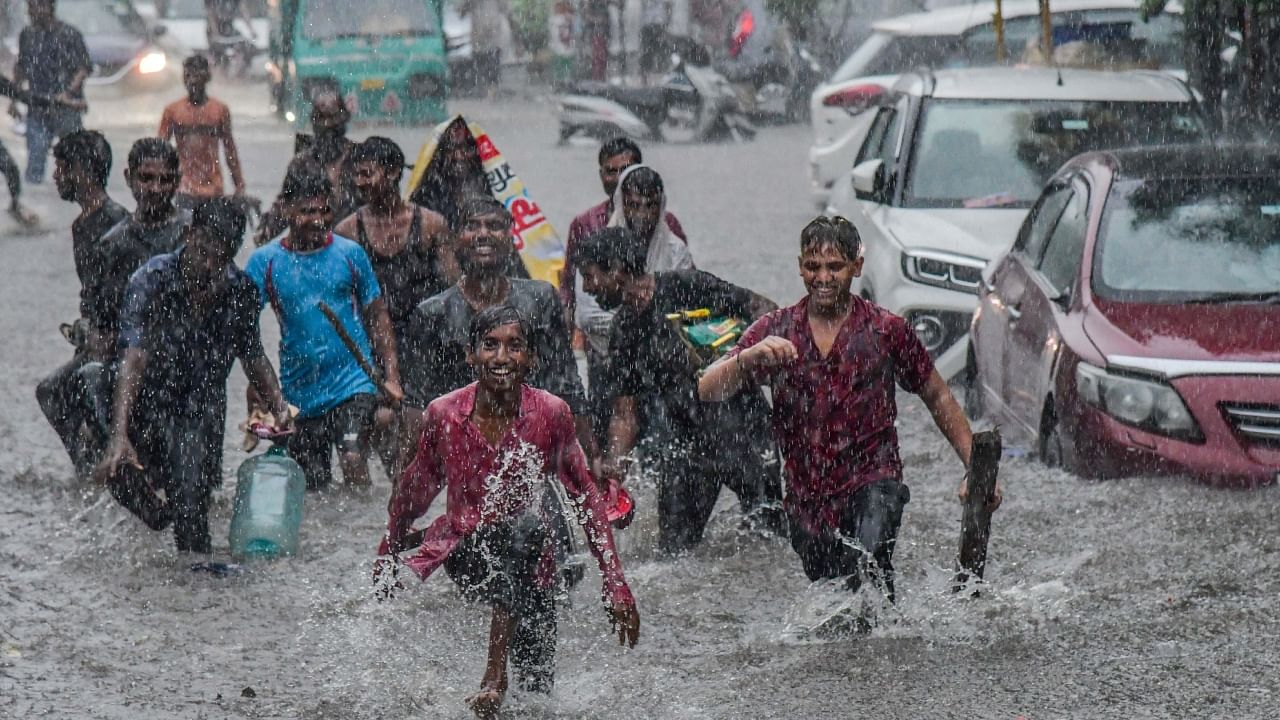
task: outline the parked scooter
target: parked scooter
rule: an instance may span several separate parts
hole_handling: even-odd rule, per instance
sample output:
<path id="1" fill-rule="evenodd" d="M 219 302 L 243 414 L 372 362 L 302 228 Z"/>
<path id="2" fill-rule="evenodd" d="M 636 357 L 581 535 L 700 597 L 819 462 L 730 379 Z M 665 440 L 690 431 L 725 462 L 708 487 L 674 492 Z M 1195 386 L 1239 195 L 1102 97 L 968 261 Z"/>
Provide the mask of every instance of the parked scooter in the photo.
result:
<path id="1" fill-rule="evenodd" d="M 739 142 L 754 138 L 755 128 L 741 110 L 732 86 L 711 67 L 706 51 L 699 46 L 672 53 L 672 68 L 657 87 L 643 88 L 596 82 L 579 82 L 560 98 L 558 111 L 561 143 L 578 134 L 604 139 L 620 135 L 627 135 L 637 139 L 683 142 L 707 142 L 727 137 Z"/>
<path id="2" fill-rule="evenodd" d="M 774 34 L 773 40 L 752 63 L 742 56 L 736 56 L 724 66 L 724 74 L 733 85 L 743 111 L 754 120 L 773 122 L 795 122 L 807 120 L 810 96 L 827 75 L 821 62 L 803 43 L 794 39 L 789 32 L 782 30 Z"/>

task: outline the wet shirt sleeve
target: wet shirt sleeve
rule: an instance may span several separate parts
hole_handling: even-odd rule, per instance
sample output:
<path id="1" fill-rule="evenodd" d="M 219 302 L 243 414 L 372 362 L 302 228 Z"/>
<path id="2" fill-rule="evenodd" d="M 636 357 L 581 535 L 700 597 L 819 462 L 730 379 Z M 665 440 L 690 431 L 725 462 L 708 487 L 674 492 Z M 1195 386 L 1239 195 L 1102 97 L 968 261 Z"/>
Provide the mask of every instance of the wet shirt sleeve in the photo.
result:
<path id="1" fill-rule="evenodd" d="M 150 318 L 150 309 L 153 301 L 159 291 L 161 277 L 159 273 L 145 269 L 134 274 L 128 284 L 125 292 L 124 301 L 119 314 L 119 344 L 125 348 L 139 348 L 143 346 Z"/>
<path id="2" fill-rule="evenodd" d="M 78 30 L 68 27 L 64 49 L 66 56 L 64 60 L 73 71 L 78 71 L 83 69 L 92 70 L 92 63 L 84 37 Z"/>
<path id="3" fill-rule="evenodd" d="M 568 329 L 565 324 L 563 309 L 554 289 L 549 285 L 539 285 L 536 301 L 537 312 L 536 327 L 542 328 L 536 350 L 539 364 L 545 369 L 541 372 L 542 388 L 564 400 L 574 414 L 581 415 L 587 412 L 585 393 L 572 348 Z"/>
<path id="4" fill-rule="evenodd" d="M 624 397 L 643 395 L 645 390 L 641 369 L 645 361 L 641 356 L 642 349 L 640 345 L 644 340 L 636 329 L 637 321 L 630 309 L 624 309 L 618 313 L 612 326 L 608 343 L 610 350 L 604 386 L 611 389 L 612 397 Z"/>
<path id="5" fill-rule="evenodd" d="M 438 452 L 438 445 L 444 429 L 444 418 L 437 413 L 430 410 L 413 460 L 405 469 L 395 486 L 389 505 L 388 529 L 379 549 L 379 555 L 403 551 L 402 542 L 411 529 L 414 522 L 428 512 L 433 502 L 445 485 L 443 461 Z"/>
<path id="6" fill-rule="evenodd" d="M 744 333 L 733 348 L 726 353 L 724 361 L 730 361 L 742 352 L 752 347 L 771 335 L 775 334 L 775 321 L 776 313 L 770 313 L 755 321 Z M 768 385 L 771 376 L 769 368 L 759 367 L 747 373 L 748 380 L 757 385 Z"/>
<path id="7" fill-rule="evenodd" d="M 450 345 L 447 335 L 447 318 L 444 302 L 430 301 L 419 305 L 411 315 L 409 335 L 413 342 L 407 342 L 401 358 L 401 370 L 409 405 L 426 408 L 431 401 L 461 386 L 454 370 L 462 359 L 451 356 Z"/>
<path id="8" fill-rule="evenodd" d="M 262 344 L 259 319 L 261 303 L 256 285 L 247 278 L 241 278 L 233 295 L 232 303 L 233 331 L 234 335 L 232 339 L 234 355 L 244 364 L 260 359 L 266 355 Z"/>
<path id="9" fill-rule="evenodd" d="M 887 320 L 886 336 L 888 349 L 893 360 L 895 379 L 902 389 L 914 393 L 918 392 L 930 378 L 934 370 L 934 364 L 927 351 L 916 334 L 902 317 L 892 316 Z"/>
<path id="10" fill-rule="evenodd" d="M 566 406 L 560 406 L 553 433 L 553 451 L 558 459 L 558 473 L 561 483 L 572 500 L 574 509 L 582 526 L 592 553 L 596 558 L 604 579 L 602 595 L 609 603 L 635 605 L 635 600 L 626 582 L 609 523 L 604 499 L 588 468 L 585 454 L 578 442 L 572 417 Z"/>
<path id="11" fill-rule="evenodd" d="M 268 299 L 265 284 L 268 262 L 262 249 L 252 254 L 246 266 L 244 271 L 257 288 L 257 298 L 259 311 L 264 307 Z"/>

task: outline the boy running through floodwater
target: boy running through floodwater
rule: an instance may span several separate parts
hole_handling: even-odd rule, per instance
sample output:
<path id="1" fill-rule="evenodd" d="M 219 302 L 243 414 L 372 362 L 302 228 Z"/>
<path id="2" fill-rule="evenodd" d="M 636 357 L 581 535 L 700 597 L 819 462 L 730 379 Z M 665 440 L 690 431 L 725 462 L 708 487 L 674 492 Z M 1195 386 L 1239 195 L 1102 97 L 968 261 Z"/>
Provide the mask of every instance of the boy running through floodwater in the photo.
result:
<path id="1" fill-rule="evenodd" d="M 891 602 L 894 598 L 893 550 L 909 492 L 904 482 L 896 429 L 896 386 L 919 396 L 967 469 L 973 436 L 967 419 L 907 321 L 852 293 L 851 285 L 862 269 L 861 242 L 855 227 L 842 217 L 818 217 L 801 232 L 799 268 L 808 296 L 797 304 L 765 315 L 749 328 L 733 351 L 708 369 L 699 382 L 699 396 L 705 401 L 725 401 L 747 386 L 768 385 L 773 392 L 773 430 L 785 457 L 786 503 L 793 546 L 810 580 L 846 577 L 849 590 L 857 592 L 865 578 L 875 582 Z M 1001 503 L 999 484 L 990 510 Z M 967 481 L 959 488 L 962 501 L 967 493 Z"/>
<path id="2" fill-rule="evenodd" d="M 530 344 L 531 328 L 517 310 L 505 304 L 477 313 L 471 328 L 467 358 L 480 380 L 430 403 L 416 456 L 397 484 L 389 506 L 389 526 L 378 553 L 393 557 L 377 562 L 375 580 L 388 563 L 400 563 L 399 554 L 418 544 L 417 551 L 402 561 L 424 579 L 442 566 L 468 597 L 488 602 L 493 608 L 486 668 L 479 692 L 467 700 L 479 718 L 495 718 L 508 686 L 507 663 L 510 654 L 519 686 L 528 691 L 549 692 L 553 683 L 556 634 L 554 586 L 547 568 L 551 566 L 553 495 L 550 482 L 560 482 L 571 499 L 604 577 L 603 595 L 620 642 L 635 647 L 640 623 L 635 601 L 626 582 L 607 520 L 604 500 L 588 470 L 585 455 L 577 441 L 573 417 L 565 401 L 523 383 L 535 360 Z M 418 536 L 410 531 L 413 521 L 424 516 L 447 483 L 447 511 Z"/>

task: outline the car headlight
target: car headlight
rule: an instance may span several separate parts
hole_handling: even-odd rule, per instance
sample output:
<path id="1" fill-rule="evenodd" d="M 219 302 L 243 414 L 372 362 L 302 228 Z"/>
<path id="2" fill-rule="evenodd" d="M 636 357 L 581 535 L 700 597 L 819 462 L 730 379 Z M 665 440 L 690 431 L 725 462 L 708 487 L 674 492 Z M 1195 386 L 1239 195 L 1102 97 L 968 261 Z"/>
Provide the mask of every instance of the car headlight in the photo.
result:
<path id="1" fill-rule="evenodd" d="M 907 278 L 918 283 L 976 295 L 982 281 L 982 274 L 986 266 L 986 260 L 937 251 L 919 250 L 904 251 L 901 257 L 902 271 Z"/>
<path id="2" fill-rule="evenodd" d="M 1167 436 L 1188 440 L 1202 440 L 1200 429 L 1176 390 L 1167 384 L 1154 380 L 1125 375 L 1117 375 L 1081 362 L 1076 369 L 1076 388 L 1080 398 L 1089 404 L 1101 409 L 1118 421 Z"/>
<path id="3" fill-rule="evenodd" d="M 147 75 L 162 72 L 167 66 L 167 57 L 163 52 L 156 50 L 152 50 L 141 57 L 138 64 L 138 70 L 140 74 Z"/>

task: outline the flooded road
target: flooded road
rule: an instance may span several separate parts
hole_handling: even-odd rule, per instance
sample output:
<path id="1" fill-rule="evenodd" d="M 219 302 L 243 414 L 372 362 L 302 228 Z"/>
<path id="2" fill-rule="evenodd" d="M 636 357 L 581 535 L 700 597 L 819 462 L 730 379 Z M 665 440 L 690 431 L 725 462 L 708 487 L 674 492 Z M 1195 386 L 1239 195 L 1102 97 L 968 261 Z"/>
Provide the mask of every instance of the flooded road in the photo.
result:
<path id="1" fill-rule="evenodd" d="M 1088 483 L 1017 457 L 1004 466 L 1005 502 L 994 522 L 986 593 L 978 599 L 959 599 L 948 591 L 961 514 L 954 496 L 961 468 L 917 400 L 903 396 L 900 430 L 911 495 L 895 557 L 900 600 L 870 637 L 834 642 L 807 641 L 795 628 L 824 615 L 834 597 L 822 587 L 810 587 L 786 541 L 743 533 L 735 504 L 723 496 L 704 545 L 680 561 L 656 560 L 652 486 L 640 489 L 641 519 L 620 537 L 624 563 L 642 614 L 641 644 L 633 651 L 618 650 L 598 601 L 598 578 L 591 573 L 561 614 L 557 686 L 551 698 L 512 695 L 504 718 L 1270 718 L 1280 716 L 1280 571 L 1275 488 L 1246 493 L 1211 490 L 1177 478 Z M 0 670 L 0 718 L 463 718 L 482 671 L 488 612 L 465 604 L 443 576 L 412 586 L 394 602 L 379 604 L 369 594 L 369 564 L 385 524 L 388 483 L 376 473 L 373 495 L 309 495 L 301 556 L 221 580 L 188 572 L 168 533 L 151 533 L 96 488 L 80 487 L 33 398 L 35 382 L 71 354 L 56 325 L 72 318 L 78 299 L 67 228 L 74 213 L 47 185 L 27 191 L 50 232 L 25 236 L 0 227 L 0 366 Z M 699 267 L 789 304 L 801 295 L 795 265 L 798 231 L 811 216 L 804 179 L 807 127 L 765 128 L 754 144 L 646 148 L 646 161 L 662 173 Z M 460 105 L 487 129 L 562 234 L 573 214 L 600 200 L 593 146 L 557 148 L 550 105 L 524 101 L 503 107 L 480 102 Z M 252 194 L 273 197 L 291 147 L 291 133 L 267 117 L 260 88 L 213 89 L 231 102 Z M 88 124 L 105 124 L 116 153 L 112 196 L 130 206 L 119 169 L 131 139 L 154 130 L 160 104 L 100 103 Z M 239 451 L 230 432 L 222 489 L 215 494 L 214 545 L 224 554 Z M 393 130 L 412 156 L 424 131 Z M 268 355 L 276 359 L 274 321 L 267 312 Z M 236 371 L 230 397 L 240 397 L 245 382 Z M 0 134 L 20 158 L 20 139 Z"/>

